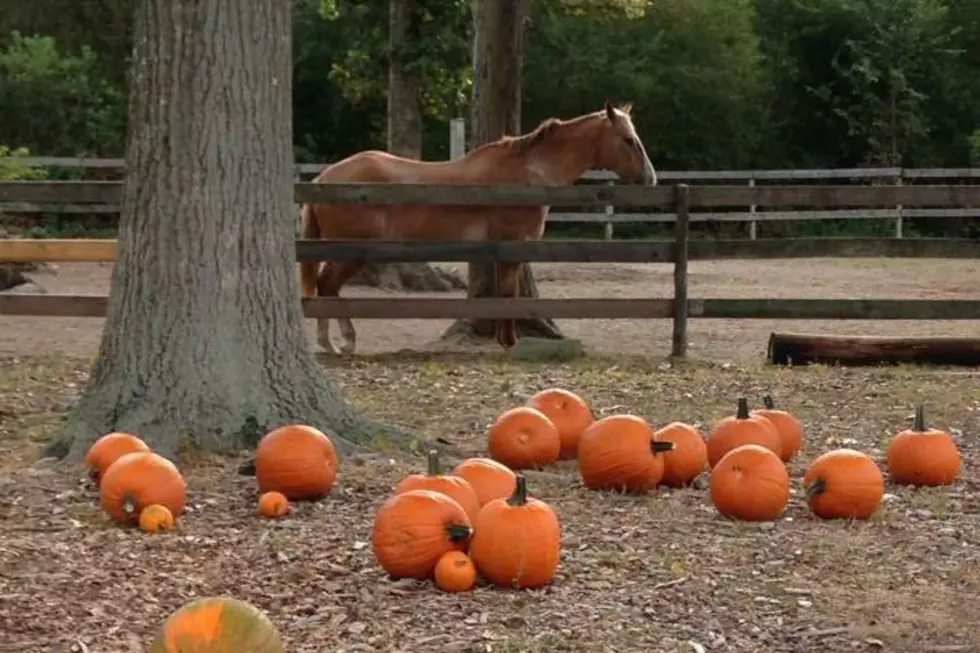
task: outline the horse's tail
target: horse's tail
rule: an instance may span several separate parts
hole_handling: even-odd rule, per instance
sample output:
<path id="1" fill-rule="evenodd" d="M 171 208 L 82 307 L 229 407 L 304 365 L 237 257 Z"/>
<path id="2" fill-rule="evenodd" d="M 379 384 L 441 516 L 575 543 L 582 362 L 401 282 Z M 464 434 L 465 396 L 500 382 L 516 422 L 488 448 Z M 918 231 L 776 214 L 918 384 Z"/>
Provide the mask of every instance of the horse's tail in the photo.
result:
<path id="1" fill-rule="evenodd" d="M 316 261 L 304 261 L 299 263 L 299 272 L 302 295 L 306 297 L 315 297 L 317 289 L 317 278 L 320 262 Z M 319 225 L 312 205 L 308 203 L 301 206 L 301 239 L 318 239 L 320 235 Z"/>

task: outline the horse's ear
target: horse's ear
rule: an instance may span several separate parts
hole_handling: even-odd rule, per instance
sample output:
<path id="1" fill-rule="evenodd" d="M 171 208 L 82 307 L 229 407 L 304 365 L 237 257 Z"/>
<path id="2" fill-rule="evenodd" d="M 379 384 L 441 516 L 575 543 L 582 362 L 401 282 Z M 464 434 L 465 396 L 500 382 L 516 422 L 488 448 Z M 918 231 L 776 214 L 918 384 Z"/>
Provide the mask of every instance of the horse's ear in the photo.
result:
<path id="1" fill-rule="evenodd" d="M 632 103 L 626 103 L 620 107 L 620 110 L 624 112 L 625 114 L 630 115 L 633 107 Z"/>
<path id="2" fill-rule="evenodd" d="M 606 99 L 604 107 L 606 117 L 611 121 L 616 121 L 617 117 L 615 110 L 613 106 L 608 99 Z"/>

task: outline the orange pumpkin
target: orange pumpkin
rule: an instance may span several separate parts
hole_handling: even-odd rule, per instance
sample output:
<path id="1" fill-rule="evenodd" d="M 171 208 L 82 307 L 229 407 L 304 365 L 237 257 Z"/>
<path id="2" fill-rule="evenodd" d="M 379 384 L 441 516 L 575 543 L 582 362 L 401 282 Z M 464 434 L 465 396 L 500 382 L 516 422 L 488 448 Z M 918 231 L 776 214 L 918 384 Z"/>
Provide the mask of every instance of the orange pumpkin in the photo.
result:
<path id="1" fill-rule="evenodd" d="M 158 503 L 168 508 L 175 519 L 183 513 L 187 499 L 187 486 L 182 474 L 171 461 L 153 452 L 139 452 L 124 455 L 111 465 L 103 475 L 100 490 L 100 502 L 103 509 L 119 523 L 131 523 L 137 520 L 144 507 Z"/>
<path id="2" fill-rule="evenodd" d="M 392 496 L 386 500 L 376 513 L 372 537 L 373 551 L 378 562 L 393 579 L 406 578 L 425 579 L 431 577 L 440 558 L 449 551 L 466 551 L 469 545 L 473 527 L 463 508 L 454 500 L 439 492 L 421 489 L 408 491 Z"/>
<path id="3" fill-rule="evenodd" d="M 605 417 L 595 422 L 580 437 L 578 445 L 578 458 L 580 474 L 586 487 L 595 490 L 612 490 L 631 493 L 644 493 L 656 487 L 664 473 L 664 458 L 661 454 L 674 448 L 674 442 L 658 442 L 654 431 L 646 421 L 634 415 L 620 414 Z"/>
<path id="4" fill-rule="evenodd" d="M 537 409 L 547 416 L 557 428 L 561 442 L 559 459 L 575 459 L 577 455 L 577 445 L 579 437 L 594 421 L 593 414 L 587 403 L 580 397 L 574 393 L 560 388 L 550 388 L 541 391 L 532 396 L 527 402 L 527 406 Z"/>
<path id="5" fill-rule="evenodd" d="M 467 554 L 459 551 L 451 551 L 444 554 L 439 560 L 434 570 L 435 584 L 442 590 L 448 592 L 461 592 L 468 591 L 473 588 L 476 582 L 477 572 L 473 562 Z"/>
<path id="6" fill-rule="evenodd" d="M 770 421 L 776 429 L 781 439 L 781 448 L 780 457 L 785 462 L 789 462 L 802 448 L 804 440 L 804 431 L 802 423 L 792 414 L 782 410 L 776 409 L 771 395 L 764 395 L 763 400 L 764 408 L 755 410 L 750 414 L 764 417 Z"/>
<path id="7" fill-rule="evenodd" d="M 89 449 L 86 456 L 86 462 L 89 469 L 89 474 L 96 487 L 100 486 L 102 476 L 107 468 L 120 457 L 128 453 L 149 452 L 150 448 L 143 440 L 132 434 L 121 432 L 113 432 L 100 437 Z"/>
<path id="8" fill-rule="evenodd" d="M 785 465 L 773 450 L 756 444 L 748 444 L 737 447 L 725 454 L 711 472 L 710 492 L 711 500 L 720 514 L 746 521 L 771 521 L 779 517 L 788 505 L 790 494 L 790 479 Z"/>
<path id="9" fill-rule="evenodd" d="M 506 498 L 512 495 L 516 486 L 516 474 L 508 467 L 490 458 L 475 457 L 464 460 L 452 470 L 452 474 L 466 480 L 474 490 L 476 494 L 481 507 L 490 501 L 497 498 Z"/>
<path id="10" fill-rule="evenodd" d="M 561 533 L 559 521 L 553 509 L 545 502 L 528 497 L 525 477 L 519 474 L 514 494 L 508 499 L 495 499 L 482 508 L 476 524 L 469 554 L 480 573 L 493 584 L 501 587 L 535 589 L 549 584 L 555 577 L 560 557 Z"/>
<path id="11" fill-rule="evenodd" d="M 155 533 L 170 530 L 174 527 L 174 518 L 169 509 L 165 506 L 157 504 L 152 504 L 140 511 L 139 518 L 139 528 L 144 531 L 150 533 Z"/>
<path id="12" fill-rule="evenodd" d="M 708 463 L 713 468 L 723 456 L 733 449 L 746 444 L 756 444 L 772 450 L 780 458 L 782 454 L 782 440 L 774 425 L 767 418 L 757 415 L 750 415 L 746 398 L 739 398 L 736 415 L 727 416 L 716 423 L 707 442 Z"/>
<path id="13" fill-rule="evenodd" d="M 561 448 L 561 441 L 558 430 L 548 417 L 538 410 L 527 406 L 521 406 L 509 410 L 500 415 L 491 426 L 488 441 L 488 448 L 491 457 L 514 470 L 532 468 L 541 468 L 557 461 Z"/>
<path id="14" fill-rule="evenodd" d="M 812 512 L 819 517 L 828 519 L 841 518 L 866 519 L 872 515 L 882 500 L 885 488 L 883 475 L 874 460 L 866 454 L 850 449 L 837 449 L 823 454 L 814 460 L 806 471 L 803 482 L 806 501 Z"/>
<path id="15" fill-rule="evenodd" d="M 255 471 L 260 493 L 278 491 L 291 500 L 316 499 L 329 494 L 336 481 L 339 462 L 333 443 L 325 433 L 308 425 L 295 424 L 281 427 L 266 434 L 258 444 L 255 454 Z"/>
<path id="16" fill-rule="evenodd" d="M 954 440 L 950 434 L 940 430 L 926 427 L 923 406 L 919 405 L 916 409 L 913 428 L 902 431 L 893 438 L 887 450 L 887 463 L 891 477 L 897 484 L 921 486 L 937 486 L 951 484 L 959 477 L 961 466 L 960 454 Z"/>
<path id="17" fill-rule="evenodd" d="M 681 422 L 672 422 L 654 433 L 655 441 L 674 443 L 674 449 L 663 453 L 664 471 L 660 483 L 672 487 L 682 487 L 688 485 L 708 468 L 707 463 L 707 446 L 703 437 L 695 427 Z"/>
<path id="18" fill-rule="evenodd" d="M 161 627 L 150 646 L 149 653 L 237 653 L 245 651 L 252 653 L 285 653 L 280 635 L 275 626 L 264 613 L 248 603 L 229 597 L 209 597 L 191 601 L 172 614 Z"/>
<path id="19" fill-rule="evenodd" d="M 394 490 L 395 494 L 417 489 L 425 489 L 440 492 L 457 501 L 467 514 L 471 524 L 475 522 L 481 506 L 478 498 L 470 483 L 460 476 L 442 474 L 441 468 L 437 451 L 433 450 L 428 453 L 427 461 L 428 467 L 427 474 L 413 474 L 405 477 L 397 484 Z"/>
<path id="20" fill-rule="evenodd" d="M 288 515 L 292 512 L 292 508 L 288 499 L 284 494 L 276 491 L 271 491 L 261 494 L 259 501 L 259 512 L 261 516 L 268 518 L 280 518 Z"/>

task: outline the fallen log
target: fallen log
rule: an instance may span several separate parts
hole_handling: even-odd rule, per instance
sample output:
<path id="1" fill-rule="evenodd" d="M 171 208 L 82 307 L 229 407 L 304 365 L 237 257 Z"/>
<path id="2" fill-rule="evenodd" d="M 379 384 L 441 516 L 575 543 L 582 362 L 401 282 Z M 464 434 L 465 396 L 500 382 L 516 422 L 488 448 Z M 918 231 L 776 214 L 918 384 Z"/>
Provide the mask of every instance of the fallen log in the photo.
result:
<path id="1" fill-rule="evenodd" d="M 980 366 L 980 338 L 944 337 L 897 337 L 841 336 L 772 332 L 768 344 L 768 358 L 770 363 L 778 365 L 804 365 L 813 363 L 856 365 L 896 364 L 903 363 L 971 366 Z"/>

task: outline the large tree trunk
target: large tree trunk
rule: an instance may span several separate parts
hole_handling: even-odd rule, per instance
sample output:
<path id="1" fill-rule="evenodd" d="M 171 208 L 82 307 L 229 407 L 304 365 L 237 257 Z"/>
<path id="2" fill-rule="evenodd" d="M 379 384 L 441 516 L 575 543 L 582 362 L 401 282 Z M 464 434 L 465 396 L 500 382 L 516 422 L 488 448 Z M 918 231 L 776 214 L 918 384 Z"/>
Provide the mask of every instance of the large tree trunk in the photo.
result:
<path id="1" fill-rule="evenodd" d="M 267 430 L 286 423 L 303 422 L 331 432 L 339 448 L 348 452 L 379 437 L 400 436 L 388 427 L 362 418 L 338 397 L 314 357 L 303 329 L 299 289 L 296 283 L 292 192 L 291 45 L 291 3 L 260 0 L 140 0 L 136 5 L 134 53 L 118 253 L 101 347 L 87 388 L 49 454 L 81 457 L 96 437 L 116 429 L 140 435 L 155 451 L 172 456 L 185 443 L 210 451 L 228 451 L 254 445 Z"/>
<path id="2" fill-rule="evenodd" d="M 506 135 L 521 133 L 522 70 L 525 0 L 473 0 L 474 40 L 473 50 L 474 82 L 471 108 L 470 148 L 477 147 Z M 496 297 L 496 280 L 493 264 L 471 264 L 469 268 L 468 297 Z M 448 329 L 444 337 L 466 336 L 485 339 L 494 337 L 494 322 L 490 320 L 459 320 Z M 522 319 L 517 321 L 518 337 L 562 338 L 563 335 L 551 319 Z M 537 297 L 538 293 L 530 266 L 523 264 L 520 288 L 520 297 Z"/>

